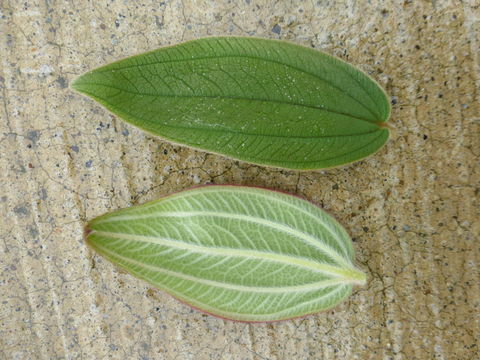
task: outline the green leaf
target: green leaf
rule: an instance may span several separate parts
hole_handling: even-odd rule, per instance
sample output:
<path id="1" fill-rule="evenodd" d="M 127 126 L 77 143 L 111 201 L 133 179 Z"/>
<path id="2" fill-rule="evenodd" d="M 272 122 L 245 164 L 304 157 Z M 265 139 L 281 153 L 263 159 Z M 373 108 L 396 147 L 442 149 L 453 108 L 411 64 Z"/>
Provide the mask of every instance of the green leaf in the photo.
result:
<path id="1" fill-rule="evenodd" d="M 134 275 L 145 280 L 195 308 L 223 318 L 245 321 L 274 321 L 302 316 L 331 308 L 349 296 L 354 284 L 363 285 L 367 277 L 353 266 L 354 252 L 348 234 L 337 222 L 318 207 L 297 197 L 278 192 L 256 188 L 236 186 L 206 186 L 185 191 L 139 206 L 128 208 L 96 218 L 86 228 L 86 240 L 96 251 Z"/>
<path id="2" fill-rule="evenodd" d="M 390 105 L 383 90 L 368 76 L 346 63 L 322 52 L 285 42 L 254 38 L 226 37 L 199 39 L 121 60 L 85 74 L 74 81 L 73 88 L 95 99 L 111 111 L 135 126 L 167 140 L 252 163 L 294 169 L 316 169 L 333 167 L 353 162 L 371 155 L 388 141 L 389 132 L 385 124 L 390 114 Z"/>

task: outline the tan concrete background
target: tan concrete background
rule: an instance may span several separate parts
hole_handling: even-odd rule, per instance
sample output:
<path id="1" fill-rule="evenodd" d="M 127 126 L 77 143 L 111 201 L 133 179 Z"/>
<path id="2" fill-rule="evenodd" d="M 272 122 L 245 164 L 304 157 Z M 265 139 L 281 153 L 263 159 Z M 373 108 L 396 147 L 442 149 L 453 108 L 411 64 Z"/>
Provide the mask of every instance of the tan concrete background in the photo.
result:
<path id="1" fill-rule="evenodd" d="M 480 9 L 477 1 L 275 1 L 192 1 L 110 0 L 106 1 L 0 0 L 0 332 L 0 359 L 411 359 L 478 359 L 480 331 L 479 246 L 480 69 L 479 60 Z M 397 130 L 391 141 L 373 157 L 347 167 L 325 171 L 298 172 L 267 169 L 180 147 L 146 135 L 108 113 L 101 106 L 69 89 L 69 83 L 79 74 L 112 61 L 161 46 L 208 35 L 247 35 L 285 39 L 334 54 L 365 70 L 387 90 L 393 105 L 391 123 Z M 280 189 L 309 199 L 334 213 L 352 235 L 360 267 L 369 273 L 369 283 L 335 310 L 298 320 L 256 325 L 223 321 L 192 310 L 119 270 L 87 249 L 81 235 L 84 221 L 105 212 L 144 202 L 193 185 L 208 183 L 250 184 Z"/>

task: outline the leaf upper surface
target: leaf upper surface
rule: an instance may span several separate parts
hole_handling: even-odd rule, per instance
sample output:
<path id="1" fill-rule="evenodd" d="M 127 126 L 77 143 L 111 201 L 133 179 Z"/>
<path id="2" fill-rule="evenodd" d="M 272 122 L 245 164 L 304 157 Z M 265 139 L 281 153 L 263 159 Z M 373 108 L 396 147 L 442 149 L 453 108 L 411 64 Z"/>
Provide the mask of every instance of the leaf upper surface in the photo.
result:
<path id="1" fill-rule="evenodd" d="M 321 52 L 286 42 L 253 38 L 224 37 L 199 39 L 128 58 L 94 70 L 76 79 L 73 88 L 94 98 L 110 110 L 134 125 L 153 134 L 174 142 L 254 163 L 294 169 L 311 169 L 332 167 L 356 161 L 377 151 L 388 140 L 389 130 L 381 124 L 387 121 L 390 114 L 390 105 L 383 90 L 370 78 L 347 63 Z"/>
<path id="2" fill-rule="evenodd" d="M 331 308 L 349 295 L 353 285 L 365 283 L 365 275 L 355 268 L 353 248 L 347 233 L 333 218 L 311 203 L 290 195 L 261 189 L 235 186 L 208 186 L 184 191 L 147 204 L 118 211 L 92 220 L 87 227 L 87 242 L 98 252 L 135 275 L 191 305 L 214 315 L 230 319 L 246 321 L 273 321 L 301 316 Z"/>

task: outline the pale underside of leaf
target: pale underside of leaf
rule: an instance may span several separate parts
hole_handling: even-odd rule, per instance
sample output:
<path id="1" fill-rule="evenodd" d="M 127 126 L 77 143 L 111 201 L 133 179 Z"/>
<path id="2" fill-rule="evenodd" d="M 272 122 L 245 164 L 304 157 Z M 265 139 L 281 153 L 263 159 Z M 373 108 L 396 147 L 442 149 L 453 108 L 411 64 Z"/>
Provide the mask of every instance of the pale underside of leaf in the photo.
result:
<path id="1" fill-rule="evenodd" d="M 330 308 L 348 296 L 354 284 L 363 284 L 366 277 L 353 266 L 353 251 L 349 237 L 337 222 L 317 207 L 301 199 L 281 193 L 261 189 L 231 186 L 209 186 L 181 192 L 145 205 L 126 209 L 94 219 L 88 226 L 87 241 L 94 249 L 133 274 L 166 291 L 194 307 L 221 317 L 245 321 L 271 321 L 301 316 Z"/>
<path id="2" fill-rule="evenodd" d="M 382 125 L 390 116 L 390 106 L 382 89 L 366 75 L 340 60 L 320 52 L 284 42 L 251 38 L 207 38 L 160 49 L 117 62 L 83 75 L 74 82 L 73 87 L 97 100 L 110 110 L 134 125 L 171 141 L 255 163 L 295 169 L 327 168 L 356 161 L 377 151 L 388 140 L 389 130 Z"/>

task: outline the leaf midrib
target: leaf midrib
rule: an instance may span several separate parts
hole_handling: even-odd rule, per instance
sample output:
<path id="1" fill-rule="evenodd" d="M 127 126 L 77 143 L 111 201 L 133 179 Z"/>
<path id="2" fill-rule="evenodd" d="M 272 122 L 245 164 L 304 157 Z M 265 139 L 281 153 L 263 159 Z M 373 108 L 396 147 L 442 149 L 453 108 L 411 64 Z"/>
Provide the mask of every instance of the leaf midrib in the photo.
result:
<path id="1" fill-rule="evenodd" d="M 138 267 L 147 269 L 151 271 L 162 273 L 168 276 L 176 277 L 181 279 L 228 290 L 261 293 L 277 293 L 300 292 L 305 292 L 317 290 L 335 285 L 346 284 L 350 283 L 343 278 L 336 278 L 309 283 L 301 285 L 289 286 L 252 286 L 242 285 L 206 279 L 176 271 L 169 270 L 153 264 L 148 264 L 140 262 L 132 258 L 121 255 L 99 244 L 93 245 L 101 251 L 107 253 L 111 256 L 115 257 Z"/>
<path id="2" fill-rule="evenodd" d="M 347 267 L 349 266 L 349 261 L 340 255 L 331 247 L 327 244 L 321 242 L 310 234 L 297 230 L 279 222 L 272 221 L 267 219 L 241 214 L 237 214 L 225 212 L 211 211 L 174 211 L 170 212 L 162 212 L 158 214 L 130 215 L 131 216 L 126 215 L 114 217 L 95 223 L 98 224 L 108 222 L 112 222 L 134 220 L 140 220 L 152 218 L 173 217 L 178 217 L 182 218 L 191 217 L 214 217 L 247 222 L 265 226 L 285 233 L 296 238 L 302 239 L 303 241 L 317 249 L 333 260 L 339 265 Z"/>
<path id="3" fill-rule="evenodd" d="M 280 65 L 285 66 L 311 76 L 318 79 L 340 91 L 359 104 L 371 114 L 379 123 L 383 121 L 378 119 L 382 117 L 374 113 L 371 109 L 355 98 L 343 89 L 337 86 L 331 82 L 319 76 L 319 75 L 298 67 L 290 64 L 277 61 L 256 56 L 246 55 L 226 55 L 222 56 L 217 56 L 197 57 L 189 59 L 179 59 L 141 64 L 124 66 L 112 69 L 103 69 L 94 70 L 94 72 L 102 73 L 104 72 L 122 70 L 132 68 L 136 68 L 144 66 L 159 65 L 167 63 L 172 63 L 185 62 L 195 60 L 220 59 L 223 58 L 248 58 L 254 60 L 260 60 L 273 63 Z M 352 79 L 357 83 L 362 91 L 367 94 L 370 100 L 374 101 L 369 92 L 364 89 L 348 72 L 349 71 L 343 71 Z M 119 63 L 114 63 L 115 65 Z"/>
<path id="4" fill-rule="evenodd" d="M 307 258 L 278 254 L 271 252 L 257 250 L 243 249 L 224 247 L 211 247 L 198 245 L 182 241 L 175 239 L 158 236 L 150 236 L 104 231 L 94 229 L 88 236 L 96 234 L 102 237 L 139 242 L 170 247 L 183 250 L 210 255 L 219 256 L 239 257 L 252 258 L 284 264 L 293 265 L 307 269 L 307 270 L 341 278 L 348 278 L 354 272 L 359 272 L 353 268 L 351 264 L 346 264 L 344 268 L 313 261 Z"/>
<path id="5" fill-rule="evenodd" d="M 302 107 L 319 111 L 323 111 L 351 118 L 371 124 L 379 124 L 383 121 L 373 121 L 369 119 L 327 108 L 323 105 L 319 106 L 312 105 L 295 102 L 289 102 L 280 100 L 260 98 L 253 98 L 238 96 L 228 96 L 224 95 L 220 96 L 214 95 L 191 95 L 169 94 L 161 94 L 127 90 L 127 89 L 118 87 L 108 84 L 89 81 L 82 83 L 88 85 L 102 86 L 131 94 L 142 96 L 160 97 L 171 98 L 181 98 L 185 99 L 192 98 L 221 99 L 263 102 Z M 91 92 L 81 89 L 80 91 L 88 95 L 101 98 L 100 96 Z"/>
<path id="6" fill-rule="evenodd" d="M 303 139 L 325 139 L 332 138 L 353 137 L 372 134 L 381 130 L 381 128 L 375 129 L 371 131 L 362 133 L 350 134 L 327 135 L 311 136 L 287 135 L 278 135 L 268 134 L 254 133 L 242 132 L 234 130 L 227 128 L 218 129 L 205 127 L 205 128 L 200 127 L 198 128 L 190 126 L 169 125 L 162 123 L 161 126 L 169 127 L 176 129 L 195 130 L 230 133 L 237 135 L 257 136 L 271 138 L 276 138 Z M 105 105 L 112 108 L 116 106 L 112 105 L 105 99 L 92 92 L 82 90 L 82 92 L 98 100 Z M 139 118 L 124 110 L 117 110 L 121 113 L 123 113 L 133 118 L 137 118 L 143 121 L 146 119 Z M 321 159 L 321 161 L 329 160 L 339 156 L 335 156 L 335 157 L 327 159 Z M 366 121 L 359 118 L 360 121 Z M 315 160 L 313 162 L 317 162 L 320 160 Z M 102 86 L 108 86 L 103 84 L 102 84 Z M 150 95 L 153 96 L 158 96 L 156 95 Z"/>

